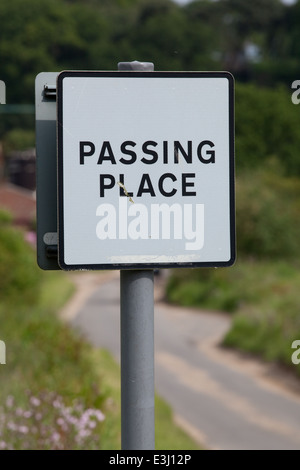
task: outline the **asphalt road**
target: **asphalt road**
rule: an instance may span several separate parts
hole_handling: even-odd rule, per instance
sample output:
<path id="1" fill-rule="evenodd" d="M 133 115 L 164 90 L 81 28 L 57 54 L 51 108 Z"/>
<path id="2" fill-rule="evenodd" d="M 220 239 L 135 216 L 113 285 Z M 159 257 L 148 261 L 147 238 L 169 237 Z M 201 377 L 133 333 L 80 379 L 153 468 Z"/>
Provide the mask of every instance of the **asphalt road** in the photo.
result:
<path id="1" fill-rule="evenodd" d="M 161 302 L 158 288 L 155 303 L 155 391 L 172 406 L 176 419 L 194 438 L 211 450 L 300 450 L 300 389 L 298 381 L 274 365 L 269 365 L 224 349 L 218 345 L 220 340 L 230 325 L 230 315 L 182 308 L 175 308 Z M 92 278 L 85 278 L 85 287 L 63 314 L 75 328 L 79 328 L 90 342 L 97 347 L 108 349 L 119 362 L 120 358 L 120 284 L 119 273 L 114 273 L 107 281 L 98 283 Z M 155 285 L 159 286 L 160 279 L 155 276 Z"/>

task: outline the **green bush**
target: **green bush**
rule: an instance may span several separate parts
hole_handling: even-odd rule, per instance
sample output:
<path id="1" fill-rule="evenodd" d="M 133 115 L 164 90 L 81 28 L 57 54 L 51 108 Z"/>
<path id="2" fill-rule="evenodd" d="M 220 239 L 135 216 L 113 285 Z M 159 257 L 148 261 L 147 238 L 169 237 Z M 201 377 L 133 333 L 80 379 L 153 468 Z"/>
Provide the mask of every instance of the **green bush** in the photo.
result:
<path id="1" fill-rule="evenodd" d="M 8 154 L 13 151 L 18 150 L 23 151 L 21 150 L 26 150 L 29 148 L 34 148 L 35 144 L 35 133 L 33 130 L 29 130 L 14 128 L 5 134 L 4 139 L 4 150 L 6 154 Z"/>
<path id="2" fill-rule="evenodd" d="M 11 218 L 6 212 L 0 211 L 0 302 L 24 303 L 35 302 L 39 290 L 41 279 L 40 272 L 37 266 L 35 253 L 31 246 L 25 241 L 23 232 L 13 227 L 10 222 Z"/>
<path id="3" fill-rule="evenodd" d="M 236 348 L 256 354 L 265 359 L 270 361 L 278 361 L 288 366 L 292 366 L 291 360 L 292 350 L 291 348 L 292 342 L 300 337 L 300 320 L 299 316 L 300 302 L 298 293 L 300 276 L 297 269 L 286 266 L 286 277 L 282 271 L 278 273 L 277 265 L 273 263 L 273 274 L 269 273 L 272 278 L 273 275 L 273 282 L 267 285 L 262 278 L 257 279 L 257 283 L 264 283 L 268 289 L 265 294 L 260 296 L 259 301 L 244 305 L 234 317 L 230 331 L 226 335 L 223 341 L 224 345 Z M 300 370 L 295 368 L 296 373 L 300 374 Z"/>
<path id="4" fill-rule="evenodd" d="M 233 312 L 239 311 L 248 305 L 261 305 L 266 298 L 269 304 L 275 297 L 282 301 L 281 297 L 286 298 L 294 291 L 296 282 L 300 277 L 297 266 L 293 263 L 288 263 L 284 261 L 261 261 L 242 258 L 231 268 L 213 268 L 183 269 L 173 270 L 166 288 L 166 294 L 168 301 L 183 305 Z"/>
<path id="5" fill-rule="evenodd" d="M 268 159 L 275 157 L 281 162 L 282 170 L 288 175 L 300 175 L 300 115 L 299 108 L 291 102 L 291 91 L 283 86 L 279 86 L 272 88 L 264 88 L 249 84 L 236 83 L 235 92 L 235 100 L 236 166 L 238 171 L 245 168 L 261 168 Z"/>
<path id="6" fill-rule="evenodd" d="M 240 300 L 240 293 L 238 289 L 232 289 L 231 284 L 233 281 L 224 268 L 201 268 L 199 269 L 177 269 L 173 271 L 166 288 L 166 297 L 169 302 L 190 307 L 198 307 L 216 310 L 222 310 L 228 312 L 232 312 L 236 310 Z M 234 268 L 230 268 L 230 273 L 234 276 Z"/>
<path id="7" fill-rule="evenodd" d="M 294 259 L 300 256 L 300 226 L 299 222 L 300 212 L 300 179 L 282 176 L 283 171 L 280 163 L 275 160 L 271 160 L 262 167 L 244 172 L 236 178 L 236 211 L 237 245 L 238 254 L 244 256 L 250 256 L 258 258 Z"/>

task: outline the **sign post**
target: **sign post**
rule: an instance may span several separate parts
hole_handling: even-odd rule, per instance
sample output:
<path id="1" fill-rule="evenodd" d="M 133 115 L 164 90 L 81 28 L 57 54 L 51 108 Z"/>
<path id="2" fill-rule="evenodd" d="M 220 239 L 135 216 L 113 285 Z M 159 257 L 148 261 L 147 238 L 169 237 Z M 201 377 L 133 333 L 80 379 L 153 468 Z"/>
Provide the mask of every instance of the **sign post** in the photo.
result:
<path id="1" fill-rule="evenodd" d="M 151 450 L 155 448 L 154 398 L 155 394 L 154 385 L 154 287 L 153 270 L 120 270 L 121 324 L 121 441 L 123 450 Z"/>
<path id="2" fill-rule="evenodd" d="M 58 264 L 64 270 L 119 269 L 121 277 L 121 382 L 122 450 L 154 449 L 154 269 L 231 266 L 235 259 L 234 156 L 234 119 L 233 76 L 227 72 L 153 72 L 153 64 L 132 62 L 118 64 L 118 72 L 100 72 L 66 71 L 59 74 L 57 79 L 58 197 Z"/>

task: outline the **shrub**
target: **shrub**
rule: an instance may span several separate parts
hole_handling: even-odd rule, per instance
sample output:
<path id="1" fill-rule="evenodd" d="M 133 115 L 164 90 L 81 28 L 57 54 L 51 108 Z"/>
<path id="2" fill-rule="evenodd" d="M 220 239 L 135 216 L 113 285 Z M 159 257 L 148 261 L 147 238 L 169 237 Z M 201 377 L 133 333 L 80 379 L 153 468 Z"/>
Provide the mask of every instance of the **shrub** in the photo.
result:
<path id="1" fill-rule="evenodd" d="M 299 108 L 292 104 L 290 91 L 282 86 L 266 89 L 250 84 L 244 84 L 236 83 L 235 100 L 236 164 L 237 170 L 246 169 L 261 168 L 271 158 L 275 157 L 281 162 L 282 170 L 286 175 L 295 176 L 300 176 L 300 135 L 299 131 L 300 121 L 300 115 Z"/>
<path id="2" fill-rule="evenodd" d="M 37 296 L 39 289 L 41 276 L 36 263 L 36 259 L 34 251 L 30 245 L 25 241 L 23 232 L 15 228 L 11 224 L 11 216 L 5 212 L 0 211 L 0 296 L 1 302 L 11 301 L 12 303 L 21 302 L 34 302 Z"/>
<path id="3" fill-rule="evenodd" d="M 293 259 L 300 256 L 300 227 L 299 223 L 300 209 L 300 179 L 282 176 L 282 167 L 277 160 L 271 160 L 268 164 L 256 169 L 245 171 L 236 178 L 236 215 L 237 237 L 237 249 L 239 254 L 259 258 Z"/>

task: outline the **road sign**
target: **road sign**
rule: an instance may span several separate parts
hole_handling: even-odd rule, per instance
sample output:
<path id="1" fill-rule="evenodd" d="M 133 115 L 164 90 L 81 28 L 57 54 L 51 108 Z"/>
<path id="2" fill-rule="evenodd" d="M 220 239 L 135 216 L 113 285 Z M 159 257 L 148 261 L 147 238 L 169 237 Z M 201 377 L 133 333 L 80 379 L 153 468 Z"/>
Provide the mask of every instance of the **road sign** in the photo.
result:
<path id="1" fill-rule="evenodd" d="M 59 263 L 62 269 L 145 269 L 177 267 L 231 266 L 235 257 L 234 187 L 234 81 L 231 74 L 224 72 L 91 72 L 65 71 L 58 75 L 57 84 L 58 117 L 57 122 L 58 152 L 58 221 Z"/>

